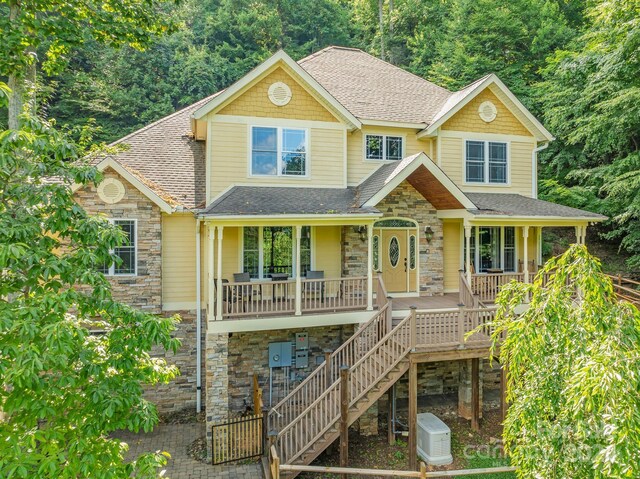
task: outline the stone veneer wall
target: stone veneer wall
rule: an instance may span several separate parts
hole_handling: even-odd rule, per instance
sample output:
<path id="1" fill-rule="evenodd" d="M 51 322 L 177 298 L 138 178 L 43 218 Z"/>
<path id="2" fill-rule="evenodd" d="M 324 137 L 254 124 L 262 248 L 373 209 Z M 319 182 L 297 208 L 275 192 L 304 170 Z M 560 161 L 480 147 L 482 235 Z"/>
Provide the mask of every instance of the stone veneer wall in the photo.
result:
<path id="1" fill-rule="evenodd" d="M 257 373 L 259 382 L 263 390 L 263 398 L 265 406 L 269 407 L 269 368 L 268 343 L 290 341 L 295 344 L 295 334 L 299 332 L 307 332 L 309 339 L 309 364 L 307 368 L 299 369 L 294 367 L 289 369 L 289 373 L 295 373 L 296 381 L 290 381 L 287 387 L 283 369 L 276 369 L 272 372 L 273 388 L 272 406 L 274 405 L 320 364 L 324 359 L 324 351 L 336 349 L 353 334 L 354 325 L 343 325 L 312 328 L 232 333 L 228 340 L 228 400 L 229 410 L 233 413 L 242 412 L 246 405 L 252 406 L 252 387 L 253 375 Z"/>
<path id="2" fill-rule="evenodd" d="M 166 352 L 160 348 L 156 348 L 152 353 L 155 357 L 165 357 L 169 363 L 177 364 L 182 374 L 169 384 L 147 387 L 145 396 L 157 405 L 159 412 L 164 413 L 176 411 L 196 405 L 196 311 L 162 312 L 162 282 L 161 230 L 162 213 L 159 208 L 131 184 L 112 170 L 108 169 L 104 173 L 104 178 L 115 178 L 121 181 L 125 188 L 125 195 L 122 200 L 115 204 L 106 204 L 99 198 L 96 187 L 92 185 L 78 190 L 75 194 L 77 201 L 91 214 L 101 214 L 112 219 L 137 219 L 137 276 L 112 276 L 108 278 L 112 286 L 114 299 L 138 308 L 150 313 L 168 316 L 179 313 L 182 319 L 174 335 L 182 340 L 182 348 L 175 354 Z M 203 320 L 203 330 L 206 324 Z"/>
<path id="3" fill-rule="evenodd" d="M 400 217 L 412 219 L 418 222 L 419 236 L 418 250 L 419 254 L 420 284 L 420 293 L 428 295 L 441 295 L 444 291 L 443 234 L 442 222 L 436 217 L 436 209 L 416 190 L 405 180 L 376 206 L 383 214 L 383 218 Z M 367 242 L 360 239 L 360 235 L 350 226 L 344 226 L 342 232 L 342 240 L 343 276 L 356 276 L 367 275 Z M 426 226 L 430 226 L 434 233 L 431 242 L 427 242 L 424 236 L 424 230 Z"/>

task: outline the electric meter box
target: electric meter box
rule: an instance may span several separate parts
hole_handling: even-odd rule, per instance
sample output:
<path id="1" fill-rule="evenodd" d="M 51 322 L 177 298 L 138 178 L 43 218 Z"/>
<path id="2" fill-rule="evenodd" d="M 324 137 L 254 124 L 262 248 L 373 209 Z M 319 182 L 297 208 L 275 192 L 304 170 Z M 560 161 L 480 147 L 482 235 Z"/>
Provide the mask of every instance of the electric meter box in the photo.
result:
<path id="1" fill-rule="evenodd" d="M 295 355 L 296 361 L 296 368 L 303 369 L 303 368 L 307 368 L 309 365 L 309 361 L 308 350 L 303 350 L 301 351 L 296 351 Z"/>
<path id="2" fill-rule="evenodd" d="M 306 332 L 300 332 L 302 333 L 297 333 L 295 334 L 296 344 L 296 350 L 308 350 L 309 348 L 309 344 L 308 333 Z"/>
<path id="3" fill-rule="evenodd" d="M 268 347 L 269 355 L 269 368 L 287 367 L 291 367 L 292 363 L 292 342 L 276 342 L 274 343 L 269 343 Z"/>

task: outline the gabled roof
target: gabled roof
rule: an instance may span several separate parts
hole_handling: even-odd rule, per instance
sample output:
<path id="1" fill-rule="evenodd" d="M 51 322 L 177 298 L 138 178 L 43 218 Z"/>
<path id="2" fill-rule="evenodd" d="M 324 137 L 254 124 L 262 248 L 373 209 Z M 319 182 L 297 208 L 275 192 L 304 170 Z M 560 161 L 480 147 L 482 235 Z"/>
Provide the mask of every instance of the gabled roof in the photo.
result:
<path id="1" fill-rule="evenodd" d="M 331 46 L 300 60 L 299 64 L 305 70 L 334 97 L 354 115 L 365 123 L 369 120 L 415 123 L 417 128 L 428 125 L 452 93 L 448 90 L 360 50 L 351 48 Z"/>
<path id="2" fill-rule="evenodd" d="M 327 188 L 234 186 L 214 200 L 201 214 L 205 217 L 210 216 L 220 217 L 229 216 L 249 216 L 338 215 L 374 215 L 379 216 L 379 211 L 371 207 L 361 207 L 356 200 L 356 190 L 352 188 Z"/>
<path id="3" fill-rule="evenodd" d="M 195 110 L 217 95 L 217 94 L 205 98 L 187 107 L 146 126 L 118 140 L 110 145 L 125 144 L 129 146 L 127 150 L 109 156 L 110 158 L 141 179 L 156 194 L 162 198 L 170 198 L 173 202 L 188 208 L 194 208 L 205 200 L 205 159 L 204 142 L 196 141 L 192 136 L 190 126 L 190 117 Z M 96 159 L 95 165 L 99 164 L 104 159 Z"/>
<path id="4" fill-rule="evenodd" d="M 537 218 L 557 218 L 580 219 L 591 221 L 605 221 L 607 217 L 599 214 L 546 201 L 527 197 L 517 194 L 491 193 L 467 193 L 466 195 L 470 198 L 477 207 L 477 209 L 470 209 L 469 212 L 478 217 L 487 216 L 505 216 Z"/>
<path id="5" fill-rule="evenodd" d="M 424 153 L 422 152 L 405 158 L 396 164 L 383 165 L 358 186 L 359 198 L 359 204 L 363 206 L 375 206 L 405 180 L 409 181 L 420 193 L 438 209 L 457 209 L 461 208 L 474 209 L 475 205 L 445 173 Z"/>
<path id="6" fill-rule="evenodd" d="M 335 98 L 312 76 L 282 50 L 279 51 L 218 95 L 198 108 L 193 113 L 194 119 L 200 119 L 209 113 L 220 108 L 229 102 L 251 85 L 270 72 L 279 64 L 285 66 L 289 73 L 293 74 L 303 85 L 307 85 L 311 93 L 339 118 L 341 118 L 353 128 L 360 128 L 361 124 L 357 118 Z"/>
<path id="7" fill-rule="evenodd" d="M 418 136 L 427 136 L 435 134 L 438 128 L 442 125 L 485 89 L 491 87 L 496 95 L 536 137 L 540 141 L 550 141 L 555 140 L 553 136 L 528 110 L 495 74 L 492 73 L 472 83 L 459 91 L 454 93 L 445 101 L 440 109 L 432 119 L 428 127 L 423 130 Z"/>

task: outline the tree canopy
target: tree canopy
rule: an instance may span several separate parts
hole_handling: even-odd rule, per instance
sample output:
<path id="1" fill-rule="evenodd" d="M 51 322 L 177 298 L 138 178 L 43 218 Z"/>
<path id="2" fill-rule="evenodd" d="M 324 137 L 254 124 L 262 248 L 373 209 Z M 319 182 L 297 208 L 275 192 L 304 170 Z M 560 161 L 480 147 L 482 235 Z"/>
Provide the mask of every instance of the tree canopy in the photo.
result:
<path id="1" fill-rule="evenodd" d="M 610 278 L 603 274 L 599 261 L 588 253 L 585 246 L 573 245 L 564 255 L 550 260 L 538 274 L 533 284 L 512 283 L 502 288 L 497 300 L 498 308 L 493 336 L 494 346 L 500 345 L 500 362 L 508 368 L 508 413 L 504 425 L 505 450 L 521 478 L 557 477 L 594 478 L 630 478 L 640 476 L 640 457 L 638 451 L 640 434 L 640 311 L 630 303 L 617 301 Z M 519 315 L 517 306 L 526 302 L 530 298 L 526 311 Z M 543 278 L 549 275 L 549 281 L 543 285 Z"/>

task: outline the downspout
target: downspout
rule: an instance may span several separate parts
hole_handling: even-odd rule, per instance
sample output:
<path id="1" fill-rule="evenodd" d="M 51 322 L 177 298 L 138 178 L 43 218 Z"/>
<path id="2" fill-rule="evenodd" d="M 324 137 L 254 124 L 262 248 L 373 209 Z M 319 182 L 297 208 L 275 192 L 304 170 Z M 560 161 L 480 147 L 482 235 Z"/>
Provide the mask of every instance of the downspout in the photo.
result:
<path id="1" fill-rule="evenodd" d="M 532 154 L 532 197 L 536 199 L 538 198 L 538 182 L 537 153 L 545 149 L 550 145 L 548 140 L 546 143 L 533 149 Z"/>
<path id="2" fill-rule="evenodd" d="M 201 322 L 202 318 L 201 309 L 201 249 L 200 228 L 201 222 L 200 218 L 196 218 L 196 235 L 195 239 L 196 243 L 196 334 L 197 338 L 196 345 L 196 385 L 197 389 L 196 400 L 196 405 L 197 413 L 201 413 L 202 405 L 201 368 Z"/>

